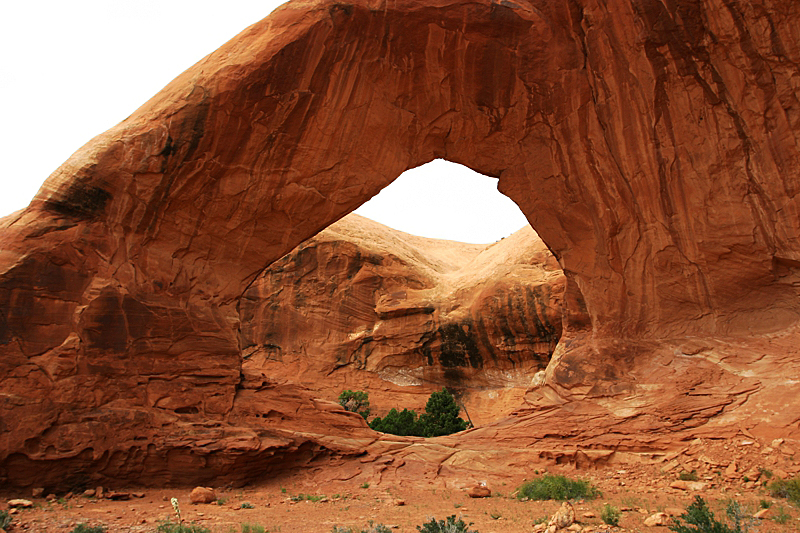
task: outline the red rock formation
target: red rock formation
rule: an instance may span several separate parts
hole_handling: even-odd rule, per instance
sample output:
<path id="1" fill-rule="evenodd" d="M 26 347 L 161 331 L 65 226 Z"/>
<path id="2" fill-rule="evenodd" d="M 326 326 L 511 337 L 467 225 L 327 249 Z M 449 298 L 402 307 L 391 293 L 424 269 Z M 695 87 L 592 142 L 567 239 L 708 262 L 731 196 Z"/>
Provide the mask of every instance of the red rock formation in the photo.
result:
<path id="1" fill-rule="evenodd" d="M 382 415 L 392 407 L 423 409 L 429 395 L 444 386 L 459 392 L 474 423 L 484 424 L 510 412 L 509 401 L 516 407 L 534 375 L 545 368 L 560 336 L 563 275 L 557 263 L 529 226 L 493 245 L 474 245 L 407 235 L 356 215 L 348 215 L 271 265 L 246 291 L 240 304 L 244 375 L 266 375 L 269 379 L 300 384 L 326 398 L 336 398 L 344 388 L 369 389 L 374 414 Z"/>
<path id="2" fill-rule="evenodd" d="M 374 437 L 351 417 L 295 388 L 242 381 L 240 369 L 240 297 L 265 266 L 358 206 L 407 169 L 441 156 L 500 179 L 500 189 L 517 203 L 563 267 L 566 279 L 564 332 L 543 384 L 528 395 L 528 409 L 501 423 L 470 433 L 453 446 L 474 446 L 460 455 L 414 443 L 409 452 L 445 473 L 478 449 L 489 466 L 499 445 L 526 449 L 536 436 L 573 436 L 584 446 L 641 450 L 698 432 L 743 426 L 760 431 L 798 431 L 784 403 L 799 396 L 796 384 L 783 378 L 797 366 L 798 176 L 800 4 L 787 0 L 750 1 L 564 0 L 441 2 L 350 0 L 343 3 L 293 2 L 248 29 L 179 77 L 122 123 L 89 142 L 50 177 L 27 209 L 3 220 L 0 238 L 0 476 L 12 484 L 63 477 L 66 471 L 151 482 L 201 483 L 215 475 L 242 480 L 256 471 L 302 463 L 318 453 L 346 455 L 365 447 Z M 584 462 L 592 453 L 573 450 L 561 456 Z M 370 448 L 375 454 L 392 446 L 378 440 Z M 634 435 L 653 430 L 652 441 Z"/>

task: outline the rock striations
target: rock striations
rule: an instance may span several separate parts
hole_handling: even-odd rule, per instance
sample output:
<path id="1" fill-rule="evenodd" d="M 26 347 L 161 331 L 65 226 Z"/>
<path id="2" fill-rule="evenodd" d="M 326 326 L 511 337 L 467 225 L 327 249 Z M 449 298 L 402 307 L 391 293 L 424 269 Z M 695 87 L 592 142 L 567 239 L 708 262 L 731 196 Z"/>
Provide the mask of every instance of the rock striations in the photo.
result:
<path id="1" fill-rule="evenodd" d="M 392 407 L 423 409 L 430 392 L 446 386 L 459 394 L 475 424 L 492 421 L 517 406 L 535 374 L 545 369 L 561 335 L 561 300 L 564 277 L 556 261 L 529 226 L 492 245 L 475 245 L 418 237 L 391 229 L 357 215 L 348 215 L 271 265 L 245 292 L 240 304 L 243 373 L 248 377 L 262 375 L 272 380 L 298 383 L 327 398 L 336 398 L 342 389 L 369 389 L 374 414 L 382 415 Z"/>
<path id="2" fill-rule="evenodd" d="M 299 0 L 281 7 L 182 74 L 122 123 L 91 140 L 49 177 L 27 209 L 0 220 L 0 483 L 71 483 L 87 477 L 155 483 L 241 482 L 294 466 L 359 456 L 358 464 L 411 476 L 519 464 L 540 460 L 583 463 L 662 449 L 692 436 L 724 436 L 736 431 L 798 437 L 797 421 L 785 404 L 798 398 L 798 337 L 800 254 L 800 101 L 800 4 L 791 0 L 730 1 L 584 0 L 457 1 Z M 269 285 L 325 255 L 324 243 L 262 276 L 264 268 L 357 207 L 407 169 L 441 157 L 499 179 L 499 188 L 518 204 L 564 271 L 562 336 L 550 361 L 512 416 L 452 439 L 387 441 L 366 429 L 363 421 L 296 383 L 261 380 L 244 371 L 243 357 L 268 357 L 274 336 L 291 355 L 301 348 L 267 324 L 242 319 L 270 315 L 265 303 L 287 304 Z M 420 331 L 435 363 L 432 378 L 445 380 L 451 339 L 485 334 L 502 342 L 480 354 L 485 367 L 535 366 L 538 340 L 517 354 L 503 339 L 502 325 L 475 323 L 478 290 L 508 291 L 442 273 L 453 258 L 433 255 L 407 272 L 411 298 L 393 297 L 402 281 L 367 279 L 370 271 L 397 268 L 387 256 L 332 296 L 331 327 L 292 321 L 339 352 L 324 357 L 397 376 L 398 360 L 419 364 L 407 337 L 393 336 L 402 356 L 363 357 L 381 325 L 433 321 Z M 468 303 L 452 311 L 425 283 L 447 277 L 442 287 L 462 289 Z M 350 309 L 364 319 L 359 330 L 340 322 Z M 464 368 L 471 382 L 481 382 L 467 350 Z M 310 317 L 315 305 L 307 302 L 298 311 Z"/>

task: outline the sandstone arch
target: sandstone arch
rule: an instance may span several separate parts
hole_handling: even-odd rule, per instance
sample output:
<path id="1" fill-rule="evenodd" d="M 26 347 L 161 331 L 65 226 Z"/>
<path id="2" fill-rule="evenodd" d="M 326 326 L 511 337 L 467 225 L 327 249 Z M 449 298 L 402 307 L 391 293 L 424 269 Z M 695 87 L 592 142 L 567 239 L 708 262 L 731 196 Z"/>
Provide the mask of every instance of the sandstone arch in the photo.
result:
<path id="1" fill-rule="evenodd" d="M 385 3 L 362 0 L 339 3 L 294 2 L 251 27 L 179 77 L 120 125 L 90 141 L 48 179 L 28 209 L 3 221 L 0 273 L 0 326 L 7 405 L 0 449 L 7 461 L 83 460 L 85 449 L 105 461 L 105 473 L 122 475 L 122 464 L 141 464 L 176 446 L 165 435 L 147 454 L 132 444 L 107 442 L 79 409 L 111 408 L 114 426 L 125 427 L 137 412 L 154 428 L 165 412 L 191 415 L 189 397 L 203 396 L 198 412 L 227 419 L 241 401 L 236 300 L 264 266 L 353 209 L 407 169 L 441 157 L 500 179 L 500 189 L 517 203 L 561 263 L 568 279 L 564 341 L 548 372 L 549 385 L 565 396 L 601 396 L 634 390 L 627 379 L 657 354 L 703 352 L 685 339 L 789 331 L 799 316 L 794 278 L 800 255 L 797 226 L 798 26 L 800 6 L 778 0 L 734 5 L 724 1 L 662 3 L 656 0 L 577 1 Z M 25 411 L 33 422 L 19 430 L 6 420 Z M 305 446 L 288 436 L 279 449 Z M 275 450 L 261 442 L 252 449 L 267 455 Z M 237 476 L 231 459 L 218 469 Z M 361 431 L 351 419 L 347 431 Z"/>

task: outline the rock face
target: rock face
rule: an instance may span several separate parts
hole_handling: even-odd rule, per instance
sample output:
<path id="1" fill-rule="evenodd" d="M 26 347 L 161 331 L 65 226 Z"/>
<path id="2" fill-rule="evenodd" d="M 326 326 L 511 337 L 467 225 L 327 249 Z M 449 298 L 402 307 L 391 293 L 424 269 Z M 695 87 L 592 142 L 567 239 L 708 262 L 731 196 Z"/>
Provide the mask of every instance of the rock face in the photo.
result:
<path id="1" fill-rule="evenodd" d="M 498 396 L 515 396 L 517 402 L 535 374 L 545 369 L 561 335 L 561 300 L 564 277 L 556 261 L 529 226 L 493 245 L 473 245 L 413 236 L 386 227 L 357 215 L 348 215 L 271 265 L 248 288 L 240 302 L 243 372 L 298 383 L 331 399 L 345 388 L 363 388 L 369 383 L 373 414 L 383 415 L 391 407 L 423 409 L 429 393 L 444 386 L 459 393 L 475 423 L 493 420 L 511 410 Z M 493 390 L 494 410 L 479 399 Z"/>
<path id="2" fill-rule="evenodd" d="M 704 432 L 720 435 L 740 427 L 761 435 L 796 436 L 798 431 L 785 398 L 798 398 L 798 385 L 783 378 L 798 373 L 799 161 L 800 3 L 784 0 L 751 2 L 627 0 L 530 0 L 517 3 L 349 0 L 335 3 L 291 2 L 187 70 L 125 121 L 86 144 L 48 179 L 27 209 L 0 221 L 0 472 L 2 483 L 46 485 L 74 474 L 159 483 L 237 480 L 308 463 L 318 457 L 347 457 L 387 446 L 355 418 L 297 385 L 243 377 L 241 303 L 264 268 L 374 195 L 404 171 L 440 156 L 500 179 L 500 189 L 517 203 L 562 266 L 566 279 L 562 337 L 546 371 L 513 417 L 449 442 L 464 453 L 415 452 L 439 472 L 458 470 L 470 453 L 497 452 L 498 443 L 531 451 L 531 440 L 570 437 L 593 450 L 541 451 L 553 460 L 596 461 L 622 449 L 643 451 Z M 375 309 L 399 312 L 388 299 Z"/>

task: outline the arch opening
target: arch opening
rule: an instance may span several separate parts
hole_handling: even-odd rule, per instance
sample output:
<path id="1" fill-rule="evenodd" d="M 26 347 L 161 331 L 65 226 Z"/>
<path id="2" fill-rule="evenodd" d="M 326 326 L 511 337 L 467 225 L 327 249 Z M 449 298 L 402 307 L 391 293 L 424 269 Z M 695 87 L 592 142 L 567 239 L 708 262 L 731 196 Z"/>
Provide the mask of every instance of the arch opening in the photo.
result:
<path id="1" fill-rule="evenodd" d="M 544 371 L 561 337 L 562 303 L 565 281 L 561 267 L 514 202 L 498 191 L 494 180 L 458 164 L 438 160 L 405 172 L 371 201 L 304 242 L 265 269 L 243 294 L 240 309 L 243 373 L 292 382 L 334 401 L 343 389 L 364 390 L 371 396 L 373 415 L 382 417 L 390 408 L 422 410 L 430 393 L 444 386 L 456 394 L 477 426 L 491 422 L 516 409 L 538 373 Z M 407 230 L 419 227 L 429 235 L 491 240 L 481 244 L 410 234 Z M 368 218 L 369 214 L 400 227 L 392 227 Z M 456 227 L 434 227 L 455 218 Z M 423 197 L 433 198 L 431 203 L 414 202 Z M 484 231 L 476 236 L 469 228 Z M 457 227 L 465 219 L 468 227 Z"/>

